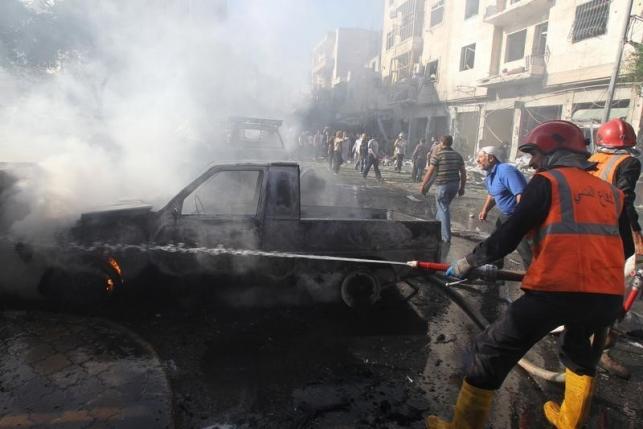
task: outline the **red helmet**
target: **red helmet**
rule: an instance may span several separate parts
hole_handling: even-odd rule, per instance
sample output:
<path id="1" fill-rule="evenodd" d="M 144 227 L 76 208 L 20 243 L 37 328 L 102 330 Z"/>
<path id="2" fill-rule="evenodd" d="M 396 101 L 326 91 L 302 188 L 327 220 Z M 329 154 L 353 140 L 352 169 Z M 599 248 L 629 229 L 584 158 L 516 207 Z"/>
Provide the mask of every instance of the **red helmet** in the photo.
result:
<path id="1" fill-rule="evenodd" d="M 615 118 L 601 125 L 597 132 L 598 140 L 597 145 L 609 148 L 615 148 L 632 147 L 636 145 L 636 136 L 633 128 L 629 123 L 618 118 Z"/>
<path id="2" fill-rule="evenodd" d="M 560 120 L 555 120 L 542 123 L 536 127 L 530 132 L 525 141 L 518 149 L 528 153 L 538 148 L 543 154 L 549 154 L 555 151 L 562 149 L 584 154 L 588 154 L 584 135 L 580 128 L 571 122 Z"/>

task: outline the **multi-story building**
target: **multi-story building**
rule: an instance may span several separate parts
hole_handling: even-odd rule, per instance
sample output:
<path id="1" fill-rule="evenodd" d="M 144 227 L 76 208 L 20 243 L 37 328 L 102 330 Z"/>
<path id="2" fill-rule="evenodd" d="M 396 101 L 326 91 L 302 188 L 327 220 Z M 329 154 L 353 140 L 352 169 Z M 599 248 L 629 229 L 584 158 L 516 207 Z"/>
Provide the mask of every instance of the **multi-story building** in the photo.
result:
<path id="1" fill-rule="evenodd" d="M 380 36 L 378 32 L 363 29 L 347 28 L 339 28 L 331 32 L 327 33 L 326 37 L 314 48 L 312 77 L 313 89 L 330 88 L 353 79 L 362 74 L 379 50 Z"/>
<path id="2" fill-rule="evenodd" d="M 419 69 L 423 46 L 424 0 L 385 0 L 381 53 L 381 71 L 382 77 L 392 83 L 408 78 L 419 71 Z"/>
<path id="3" fill-rule="evenodd" d="M 316 127 L 330 125 L 359 129 L 380 103 L 377 89 L 380 85 L 379 73 L 380 61 L 379 52 L 380 36 L 379 32 L 361 29 L 340 28 L 326 34 L 323 40 L 317 44 L 313 52 L 312 79 L 313 96 L 315 101 L 315 120 L 309 125 Z"/>
<path id="4" fill-rule="evenodd" d="M 336 32 L 328 32 L 322 41 L 319 42 L 315 47 L 313 51 L 312 76 L 312 84 L 313 90 L 328 89 L 332 87 L 333 77 L 333 72 L 335 63 L 334 56 L 336 37 Z"/>
<path id="5" fill-rule="evenodd" d="M 625 19 L 627 0 L 434 0 L 401 2 L 394 0 L 385 0 L 381 73 L 383 80 L 391 83 L 391 92 L 396 95 L 396 81 L 407 79 L 407 97 L 390 99 L 390 106 L 396 114 L 397 128 L 407 129 L 412 137 L 435 136 L 449 132 L 454 135 L 459 150 L 472 156 L 480 144 L 504 144 L 511 148 L 511 156 L 515 156 L 519 142 L 537 123 L 552 119 L 571 120 L 588 129 L 588 136 L 600 121 Z M 612 116 L 624 117 L 639 128 L 641 121 L 641 103 L 638 93 L 632 90 L 632 84 L 618 83 L 612 106 Z M 403 43 L 390 34 L 396 22 L 410 6 L 401 6 L 410 2 L 416 12 L 421 10 L 423 15 L 421 39 Z M 406 71 L 401 60 L 394 60 L 405 52 L 410 56 L 410 72 Z M 632 13 L 639 14 L 643 9 L 642 0 L 635 0 Z M 630 36 L 640 39 L 634 24 Z"/>

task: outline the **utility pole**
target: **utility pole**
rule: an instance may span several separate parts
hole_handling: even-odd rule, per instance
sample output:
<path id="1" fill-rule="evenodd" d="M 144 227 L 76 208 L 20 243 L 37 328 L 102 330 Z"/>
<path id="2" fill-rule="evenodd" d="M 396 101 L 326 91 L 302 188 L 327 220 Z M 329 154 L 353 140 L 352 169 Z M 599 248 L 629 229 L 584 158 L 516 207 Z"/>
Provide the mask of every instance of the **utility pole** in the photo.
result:
<path id="1" fill-rule="evenodd" d="M 608 88 L 607 98 L 604 106 L 602 122 L 607 122 L 609 118 L 612 103 L 614 96 L 616 81 L 619 73 L 624 47 L 627 42 L 627 34 L 632 12 L 633 0 L 628 0 L 625 12 L 621 40 L 618 47 L 617 54 L 614 67 Z"/>

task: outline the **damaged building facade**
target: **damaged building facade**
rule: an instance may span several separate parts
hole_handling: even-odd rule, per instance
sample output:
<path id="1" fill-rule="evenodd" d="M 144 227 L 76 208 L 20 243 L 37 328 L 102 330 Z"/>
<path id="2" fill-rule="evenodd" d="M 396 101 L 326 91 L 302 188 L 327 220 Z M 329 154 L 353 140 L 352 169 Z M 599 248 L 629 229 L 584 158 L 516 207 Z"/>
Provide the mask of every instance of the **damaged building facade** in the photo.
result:
<path id="1" fill-rule="evenodd" d="M 384 104 L 380 98 L 379 53 L 381 36 L 379 32 L 361 29 L 347 28 L 339 28 L 328 33 L 314 48 L 312 66 L 312 84 L 316 114 L 316 121 L 312 125 L 318 128 L 339 121 L 343 124 L 358 126 L 367 121 L 366 112 L 377 110 L 379 106 Z"/>
<path id="2" fill-rule="evenodd" d="M 413 142 L 422 136 L 433 137 L 448 133 L 454 136 L 454 147 L 471 159 L 481 145 L 503 145 L 514 160 L 519 142 L 536 125 L 547 120 L 558 119 L 571 120 L 583 128 L 589 137 L 601 120 L 626 15 L 627 0 L 385 0 L 380 57 L 381 103 L 370 111 L 377 116 L 388 137 L 405 130 Z M 642 107 L 639 86 L 618 80 L 612 103 L 611 117 L 623 117 L 640 130 Z M 643 23 L 634 17 L 629 25 L 628 40 L 640 42 Z M 632 15 L 643 13 L 643 2 L 635 0 Z M 624 57 L 626 61 L 632 47 L 626 46 Z"/>

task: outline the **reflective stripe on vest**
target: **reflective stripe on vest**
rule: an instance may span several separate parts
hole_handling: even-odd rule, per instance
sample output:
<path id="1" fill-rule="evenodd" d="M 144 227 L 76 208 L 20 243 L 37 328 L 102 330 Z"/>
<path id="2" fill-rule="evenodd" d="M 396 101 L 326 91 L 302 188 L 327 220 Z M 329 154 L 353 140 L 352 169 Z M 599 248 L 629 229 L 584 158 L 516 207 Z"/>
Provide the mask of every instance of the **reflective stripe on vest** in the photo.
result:
<path id="1" fill-rule="evenodd" d="M 533 259 L 525 275 L 522 285 L 522 289 L 552 292 L 592 293 L 619 295 L 624 294 L 624 278 L 623 271 L 624 261 L 623 246 L 619 232 L 619 219 L 623 203 L 623 193 L 612 185 L 578 168 L 570 167 L 561 167 L 539 173 L 551 183 L 550 210 L 542 224 L 531 231 L 532 237 L 537 238 L 532 247 Z"/>
<path id="2" fill-rule="evenodd" d="M 608 154 L 597 152 L 590 157 L 589 161 L 598 163 L 596 170 L 589 173 L 604 180 L 614 185 L 615 172 L 619 165 L 626 159 L 631 156 L 628 154 L 623 154 L 619 155 L 613 154 Z"/>
<path id="3" fill-rule="evenodd" d="M 571 190 L 566 178 L 560 171 L 550 169 L 549 173 L 556 178 L 558 184 L 560 209 L 561 213 L 561 222 L 547 225 L 537 230 L 534 236 L 534 243 L 541 242 L 545 235 L 554 234 L 583 234 L 613 236 L 620 236 L 619 225 L 600 224 L 594 223 L 576 223 L 573 210 L 573 198 Z M 611 197 L 616 209 L 616 217 L 618 218 L 622 209 L 622 203 L 620 195 L 616 188 L 612 187 Z M 607 195 L 599 196 L 601 198 L 611 198 Z"/>

